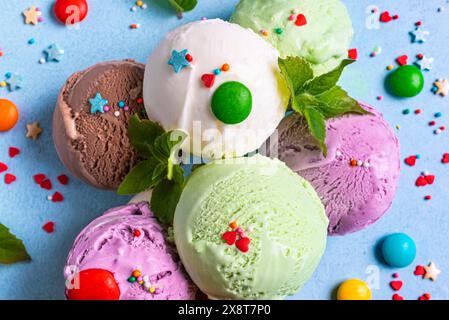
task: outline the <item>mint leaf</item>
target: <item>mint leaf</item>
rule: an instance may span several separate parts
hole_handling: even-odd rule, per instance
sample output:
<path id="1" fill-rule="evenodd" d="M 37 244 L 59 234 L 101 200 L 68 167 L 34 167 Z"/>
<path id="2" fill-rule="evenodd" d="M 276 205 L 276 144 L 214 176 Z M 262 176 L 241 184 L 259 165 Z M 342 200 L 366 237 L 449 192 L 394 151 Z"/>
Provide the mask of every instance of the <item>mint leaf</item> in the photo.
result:
<path id="1" fill-rule="evenodd" d="M 169 0 L 169 3 L 174 7 L 177 12 L 187 12 L 192 10 L 196 7 L 197 3 L 197 0 Z"/>
<path id="2" fill-rule="evenodd" d="M 133 195 L 145 191 L 150 188 L 154 187 L 160 181 L 153 179 L 153 174 L 155 170 L 159 163 L 153 159 L 144 160 L 137 164 L 125 178 L 119 187 L 117 191 L 119 195 Z"/>
<path id="3" fill-rule="evenodd" d="M 278 63 L 281 73 L 285 80 L 289 89 L 290 93 L 290 104 L 293 109 L 299 112 L 299 106 L 295 98 L 296 95 L 306 82 L 307 81 L 313 78 L 313 71 L 311 67 L 309 62 L 300 57 L 288 57 L 285 59 L 278 58 Z"/>
<path id="4" fill-rule="evenodd" d="M 166 162 L 170 159 L 174 162 L 176 162 L 174 158 L 179 151 L 184 140 L 188 136 L 185 132 L 178 130 L 168 132 L 164 133 L 155 139 L 152 149 L 152 153 L 155 158 L 162 162 Z"/>
<path id="5" fill-rule="evenodd" d="M 0 264 L 11 264 L 22 261 L 30 261 L 31 259 L 22 241 L 14 236 L 7 227 L 0 223 Z"/>
<path id="6" fill-rule="evenodd" d="M 305 107 L 303 114 L 308 124 L 309 130 L 312 135 L 319 143 L 322 150 L 324 156 L 327 157 L 327 147 L 325 143 L 326 135 L 326 125 L 324 116 L 314 107 Z"/>
<path id="7" fill-rule="evenodd" d="M 336 117 L 346 114 L 351 113 L 363 115 L 371 114 L 371 113 L 363 109 L 357 101 L 349 96 L 345 90 L 338 86 L 336 86 L 331 89 L 327 91 L 322 94 L 316 96 L 316 99 L 322 103 L 317 106 L 319 110 L 327 120 L 328 119 Z"/>
<path id="8" fill-rule="evenodd" d="M 340 64 L 340 65 L 333 70 L 328 73 L 319 76 L 311 80 L 306 82 L 302 88 L 302 90 L 307 92 L 313 95 L 317 95 L 322 93 L 333 88 L 337 83 L 345 67 L 355 62 L 355 60 L 345 59 Z"/>
<path id="9" fill-rule="evenodd" d="M 154 142 L 156 138 L 164 133 L 164 129 L 158 124 L 149 120 L 141 120 L 137 114 L 136 114 L 131 117 L 129 122 L 128 129 L 128 134 L 131 144 L 134 146 L 141 156 L 147 158 L 151 157 L 150 147 Z"/>
<path id="10" fill-rule="evenodd" d="M 155 187 L 152 193 L 151 204 L 151 208 L 154 213 L 159 220 L 163 223 L 168 224 L 172 224 L 176 208 L 184 186 L 184 183 L 178 183 L 175 179 L 171 180 L 165 179 Z M 180 168 L 178 165 L 176 168 Z"/>
<path id="11" fill-rule="evenodd" d="M 278 58 L 279 67 L 284 78 L 286 78 L 287 83 L 294 97 L 298 92 L 298 90 L 309 80 L 313 78 L 313 71 L 309 62 L 304 59 L 300 57 L 288 57 L 285 59 Z"/>

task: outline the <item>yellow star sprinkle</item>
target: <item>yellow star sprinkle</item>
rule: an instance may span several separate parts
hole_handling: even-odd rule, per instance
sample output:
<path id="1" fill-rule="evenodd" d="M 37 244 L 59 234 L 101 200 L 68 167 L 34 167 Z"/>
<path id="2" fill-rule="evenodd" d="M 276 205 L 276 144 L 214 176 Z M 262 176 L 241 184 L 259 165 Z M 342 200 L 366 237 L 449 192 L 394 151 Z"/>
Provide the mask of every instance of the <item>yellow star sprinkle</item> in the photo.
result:
<path id="1" fill-rule="evenodd" d="M 430 279 L 435 282 L 438 276 L 441 272 L 433 262 L 430 262 L 429 265 L 424 267 L 424 268 L 426 272 L 424 276 L 425 279 Z"/>
<path id="2" fill-rule="evenodd" d="M 34 6 L 33 6 L 29 9 L 24 11 L 23 14 L 25 18 L 25 24 L 30 24 L 37 25 L 39 21 L 39 17 L 42 15 L 41 11 L 37 10 L 38 9 Z"/>
<path id="3" fill-rule="evenodd" d="M 33 122 L 35 123 L 28 124 L 26 125 L 27 129 L 26 137 L 31 139 L 33 140 L 37 140 L 42 132 L 42 128 L 40 126 L 39 122 Z"/>
<path id="4" fill-rule="evenodd" d="M 446 96 L 449 94 L 449 81 L 446 79 L 441 79 L 437 81 L 434 84 L 437 89 L 438 90 L 434 93 L 437 95 Z"/>

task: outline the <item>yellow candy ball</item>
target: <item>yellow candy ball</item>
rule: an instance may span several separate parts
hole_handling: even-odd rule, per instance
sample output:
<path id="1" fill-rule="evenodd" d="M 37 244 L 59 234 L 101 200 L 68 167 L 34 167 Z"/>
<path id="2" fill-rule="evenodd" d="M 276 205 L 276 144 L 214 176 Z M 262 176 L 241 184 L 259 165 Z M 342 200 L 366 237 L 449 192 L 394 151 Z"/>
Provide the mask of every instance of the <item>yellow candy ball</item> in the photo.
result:
<path id="1" fill-rule="evenodd" d="M 339 287 L 337 293 L 337 300 L 371 300 L 371 290 L 364 281 L 357 279 L 350 279 L 343 282 Z"/>

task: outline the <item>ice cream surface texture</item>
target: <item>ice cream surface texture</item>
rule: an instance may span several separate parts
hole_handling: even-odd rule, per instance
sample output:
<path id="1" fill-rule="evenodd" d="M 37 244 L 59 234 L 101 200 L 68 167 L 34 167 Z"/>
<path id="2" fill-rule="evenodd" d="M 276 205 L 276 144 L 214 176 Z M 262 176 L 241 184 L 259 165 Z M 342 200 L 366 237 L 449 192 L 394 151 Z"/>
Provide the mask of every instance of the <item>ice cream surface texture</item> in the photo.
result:
<path id="1" fill-rule="evenodd" d="M 103 269 L 113 273 L 120 289 L 120 300 L 171 300 L 194 299 L 197 289 L 190 281 L 185 273 L 173 244 L 166 239 L 167 232 L 157 221 L 146 202 L 141 202 L 111 209 L 88 225 L 78 236 L 68 257 L 65 272 L 67 278 L 80 271 L 92 269 Z M 139 284 L 137 279 L 132 283 L 128 280 L 136 269 L 141 271 L 143 280 L 151 284 L 146 288 L 145 284 Z M 154 293 L 149 292 L 149 288 L 154 288 Z M 82 289 L 82 282 L 79 289 Z"/>
<path id="2" fill-rule="evenodd" d="M 311 276 L 318 264 L 325 248 L 328 222 L 322 203 L 311 185 L 288 168 L 280 161 L 256 155 L 249 160 L 242 158 L 230 163 L 225 160 L 216 161 L 195 170 L 189 179 L 176 209 L 174 224 L 175 241 L 181 258 L 192 279 L 204 293 L 212 299 L 281 299 L 298 291 Z"/>
<path id="3" fill-rule="evenodd" d="M 284 116 L 289 97 L 287 87 L 279 71 L 277 50 L 250 30 L 218 19 L 190 23 L 169 32 L 151 55 L 146 66 L 144 85 L 144 100 L 149 119 L 160 123 L 166 130 L 181 129 L 189 134 L 191 151 L 194 155 L 209 158 L 216 158 L 240 156 L 258 149 L 275 129 Z"/>
<path id="4" fill-rule="evenodd" d="M 61 160 L 71 173 L 80 179 L 96 187 L 104 189 L 116 189 L 130 170 L 136 163 L 138 159 L 137 153 L 131 145 L 128 138 L 127 131 L 128 122 L 133 113 L 140 110 L 144 110 L 143 104 L 138 102 L 142 97 L 142 87 L 145 65 L 131 61 L 114 61 L 97 64 L 85 70 L 72 75 L 60 91 L 53 118 L 53 136 L 56 149 Z"/>
<path id="5" fill-rule="evenodd" d="M 315 188 L 324 203 L 329 220 L 329 233 L 342 235 L 360 230 L 378 220 L 390 207 L 396 192 L 400 173 L 400 152 L 399 143 L 392 130 L 380 113 L 369 106 L 362 105 L 366 110 L 370 111 L 373 115 L 360 116 L 356 115 L 344 116 L 327 122 L 327 136 L 328 156 L 324 158 L 315 140 L 308 134 L 307 125 L 303 118 L 296 114 L 286 117 L 279 126 L 279 158 L 285 162 L 289 167 L 311 183 Z"/>
<path id="6" fill-rule="evenodd" d="M 246 28 L 250 28 L 259 34 L 279 50 L 281 57 L 294 56 L 301 56 L 310 62 L 316 74 L 321 74 L 329 71 L 336 67 L 340 61 L 347 57 L 353 34 L 352 23 L 346 8 L 340 0 L 241 0 L 231 18 L 231 22 L 237 23 Z"/>

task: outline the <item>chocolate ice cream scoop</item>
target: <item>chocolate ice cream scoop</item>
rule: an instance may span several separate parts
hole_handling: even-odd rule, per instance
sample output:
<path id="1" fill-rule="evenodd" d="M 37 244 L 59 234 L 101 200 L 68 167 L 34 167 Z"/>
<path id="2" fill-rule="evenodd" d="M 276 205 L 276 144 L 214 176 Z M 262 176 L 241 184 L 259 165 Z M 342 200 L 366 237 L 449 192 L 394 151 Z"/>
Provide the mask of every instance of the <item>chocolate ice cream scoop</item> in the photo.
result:
<path id="1" fill-rule="evenodd" d="M 130 143 L 127 134 L 127 128 L 130 117 L 136 112 L 141 113 L 143 109 L 142 94 L 142 85 L 144 73 L 144 65 L 130 60 L 108 62 L 97 64 L 84 71 L 78 72 L 72 75 L 61 89 L 56 106 L 53 119 L 53 137 L 57 152 L 61 160 L 71 173 L 80 179 L 93 186 L 104 189 L 117 189 L 121 182 L 138 160 L 138 155 Z"/>

